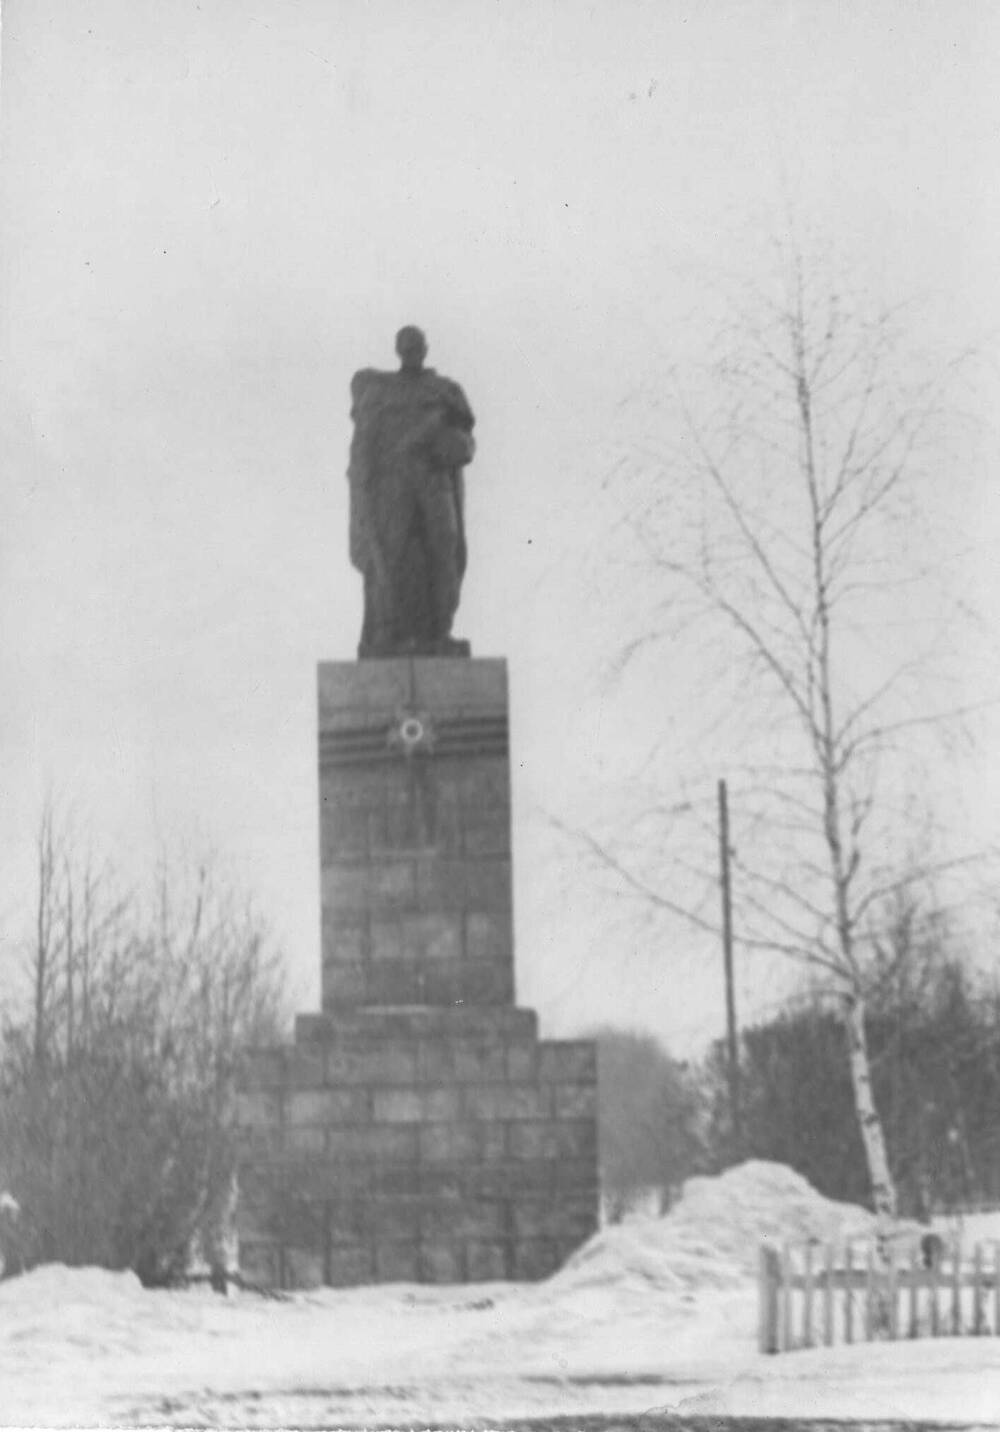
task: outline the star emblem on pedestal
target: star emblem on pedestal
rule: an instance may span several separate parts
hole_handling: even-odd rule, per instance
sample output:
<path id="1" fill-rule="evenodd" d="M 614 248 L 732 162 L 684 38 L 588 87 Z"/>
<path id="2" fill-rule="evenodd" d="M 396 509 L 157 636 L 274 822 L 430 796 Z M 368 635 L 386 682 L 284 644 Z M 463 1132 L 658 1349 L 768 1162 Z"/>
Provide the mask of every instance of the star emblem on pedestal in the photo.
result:
<path id="1" fill-rule="evenodd" d="M 429 754 L 433 751 L 435 739 L 434 727 L 429 713 L 410 708 L 399 708 L 387 736 L 387 743 L 390 748 L 408 757 L 418 753 Z"/>

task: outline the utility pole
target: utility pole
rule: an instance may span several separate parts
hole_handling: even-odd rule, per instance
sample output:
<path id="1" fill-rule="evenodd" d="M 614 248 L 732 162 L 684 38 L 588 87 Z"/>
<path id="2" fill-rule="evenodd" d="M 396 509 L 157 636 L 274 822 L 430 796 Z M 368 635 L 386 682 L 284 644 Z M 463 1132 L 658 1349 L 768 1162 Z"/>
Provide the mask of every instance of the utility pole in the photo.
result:
<path id="1" fill-rule="evenodd" d="M 722 930 L 726 995 L 728 1088 L 734 1153 L 741 1157 L 743 1151 L 742 1122 L 740 1103 L 740 1084 L 733 973 L 733 952 L 728 801 L 726 780 L 720 778 L 718 785 L 720 872 L 722 907 Z"/>

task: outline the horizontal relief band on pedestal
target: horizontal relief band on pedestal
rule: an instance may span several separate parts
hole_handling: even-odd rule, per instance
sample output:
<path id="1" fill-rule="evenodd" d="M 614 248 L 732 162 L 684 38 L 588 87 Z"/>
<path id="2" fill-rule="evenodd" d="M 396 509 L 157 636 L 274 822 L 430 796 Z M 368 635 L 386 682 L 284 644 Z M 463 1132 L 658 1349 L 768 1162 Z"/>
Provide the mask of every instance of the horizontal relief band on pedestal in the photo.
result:
<path id="1" fill-rule="evenodd" d="M 458 719 L 433 719 L 433 737 L 424 750 L 435 758 L 493 756 L 508 756 L 508 722 L 504 716 L 469 716 Z M 397 761 L 403 758 L 398 746 L 391 741 L 392 727 L 359 727 L 323 731 L 319 737 L 319 763 L 321 768 L 366 764 L 379 761 Z M 424 755 L 414 752 L 414 758 L 423 759 Z"/>

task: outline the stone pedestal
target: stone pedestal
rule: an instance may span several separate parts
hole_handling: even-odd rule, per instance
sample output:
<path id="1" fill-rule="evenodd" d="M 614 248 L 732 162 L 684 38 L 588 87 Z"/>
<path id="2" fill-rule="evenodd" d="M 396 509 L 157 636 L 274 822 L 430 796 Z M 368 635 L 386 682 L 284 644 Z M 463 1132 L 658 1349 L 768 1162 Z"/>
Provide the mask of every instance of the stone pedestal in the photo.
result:
<path id="1" fill-rule="evenodd" d="M 320 833 L 322 888 L 323 1013 L 299 1017 L 292 1047 L 252 1051 L 240 1101 L 245 1153 L 241 1173 L 241 1263 L 247 1275 L 280 1286 L 344 1285 L 380 1280 L 453 1281 L 546 1276 L 594 1230 L 598 1211 L 595 1049 L 589 1042 L 539 1042 L 535 1013 L 514 1007 L 507 692 L 504 662 L 415 658 L 319 666 Z"/>

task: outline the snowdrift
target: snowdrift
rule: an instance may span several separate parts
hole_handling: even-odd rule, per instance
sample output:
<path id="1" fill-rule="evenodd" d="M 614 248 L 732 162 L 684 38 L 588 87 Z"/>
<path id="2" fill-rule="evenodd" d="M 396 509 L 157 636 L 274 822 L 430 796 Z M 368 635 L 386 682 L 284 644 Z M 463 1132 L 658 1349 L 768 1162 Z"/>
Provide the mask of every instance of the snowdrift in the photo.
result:
<path id="1" fill-rule="evenodd" d="M 718 1176 L 689 1179 L 677 1204 L 663 1217 L 640 1216 L 601 1231 L 579 1250 L 552 1282 L 568 1286 L 634 1284 L 691 1292 L 743 1286 L 756 1270 L 759 1244 L 866 1237 L 872 1233 L 873 1219 L 866 1209 L 825 1199 L 800 1175 L 784 1165 L 751 1160 Z"/>

